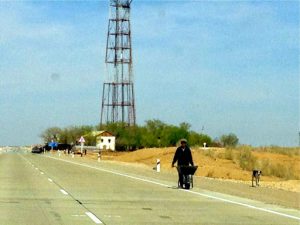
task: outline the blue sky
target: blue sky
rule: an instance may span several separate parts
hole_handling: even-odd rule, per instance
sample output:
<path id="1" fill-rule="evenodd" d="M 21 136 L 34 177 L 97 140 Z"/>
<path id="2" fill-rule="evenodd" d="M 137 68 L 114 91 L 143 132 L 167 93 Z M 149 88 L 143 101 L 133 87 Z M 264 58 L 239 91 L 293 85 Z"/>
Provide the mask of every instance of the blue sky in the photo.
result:
<path id="1" fill-rule="evenodd" d="M 192 129 L 199 131 L 204 127 L 204 131 L 214 138 L 229 132 L 236 133 L 242 144 L 294 146 L 298 144 L 299 118 L 299 1 L 253 1 L 136 1 L 132 5 L 132 23 L 134 67 L 138 123 L 142 124 L 149 119 L 159 119 L 165 122 L 175 124 L 185 121 L 192 125 Z M 63 1 L 6 2 L 0 1 L 0 127 L 0 145 L 22 145 L 42 142 L 38 135 L 49 126 L 63 126 L 88 124 L 93 125 L 99 122 L 100 104 L 102 85 L 105 75 L 104 58 L 108 17 L 108 1 Z"/>

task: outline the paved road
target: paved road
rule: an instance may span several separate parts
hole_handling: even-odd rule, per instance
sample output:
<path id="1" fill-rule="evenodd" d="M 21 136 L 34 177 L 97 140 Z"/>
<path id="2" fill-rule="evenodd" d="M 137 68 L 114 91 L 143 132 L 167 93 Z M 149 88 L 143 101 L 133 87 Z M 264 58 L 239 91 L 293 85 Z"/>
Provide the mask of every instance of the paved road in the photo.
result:
<path id="1" fill-rule="evenodd" d="M 167 181 L 159 179 L 155 180 L 151 177 L 134 175 L 134 171 L 131 173 L 125 172 L 120 168 L 108 163 L 96 163 L 87 165 L 80 161 L 70 158 L 47 157 L 40 155 L 8 153 L 0 155 L 0 225 L 10 225 L 73 224 L 83 224 L 131 225 L 158 224 L 205 224 L 210 225 L 217 224 L 221 225 L 246 224 L 252 225 L 275 224 L 287 225 L 292 224 L 300 224 L 300 215 L 298 210 L 284 209 L 253 201 L 197 189 L 195 188 L 192 192 L 179 190 L 175 188 Z"/>

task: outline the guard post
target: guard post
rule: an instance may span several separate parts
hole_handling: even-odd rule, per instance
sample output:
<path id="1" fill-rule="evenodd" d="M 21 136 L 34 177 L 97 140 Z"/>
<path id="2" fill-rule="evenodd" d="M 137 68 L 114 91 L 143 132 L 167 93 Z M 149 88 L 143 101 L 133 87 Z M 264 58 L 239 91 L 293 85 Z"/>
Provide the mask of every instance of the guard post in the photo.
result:
<path id="1" fill-rule="evenodd" d="M 160 169 L 161 166 L 160 163 L 160 159 L 157 159 L 156 166 L 156 171 L 159 172 L 160 172 L 161 167 Z"/>

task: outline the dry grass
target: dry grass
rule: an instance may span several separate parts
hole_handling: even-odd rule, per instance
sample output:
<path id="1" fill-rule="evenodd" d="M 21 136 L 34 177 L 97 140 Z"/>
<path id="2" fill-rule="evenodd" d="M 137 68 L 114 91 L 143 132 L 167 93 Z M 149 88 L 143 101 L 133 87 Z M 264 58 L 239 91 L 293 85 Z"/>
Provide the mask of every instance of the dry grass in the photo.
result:
<path id="1" fill-rule="evenodd" d="M 253 151 L 260 152 L 266 152 L 279 154 L 283 155 L 287 155 L 291 157 L 296 156 L 300 156 L 300 148 L 298 147 L 284 147 L 272 146 L 270 147 L 262 147 L 252 148 Z"/>
<path id="2" fill-rule="evenodd" d="M 261 169 L 266 179 L 270 180 L 283 179 L 287 180 L 292 179 L 299 179 L 300 169 L 299 163 L 300 161 L 300 157 L 297 153 L 298 149 L 293 150 L 291 154 L 287 154 L 285 149 L 277 149 L 274 152 L 274 148 L 255 149 L 246 146 L 235 149 L 212 148 L 205 150 L 198 148 L 192 149 L 194 161 L 199 167 L 196 175 L 239 180 L 248 180 L 252 170 L 255 169 Z M 154 148 L 152 149 L 144 149 L 132 152 L 107 152 L 102 155 L 104 159 L 136 163 L 141 163 L 152 166 L 155 166 L 157 158 L 161 160 L 162 169 L 170 169 L 171 163 L 175 150 L 175 148 Z M 277 153 L 279 152 L 286 152 L 283 154 Z"/>
<path id="3" fill-rule="evenodd" d="M 290 148 L 268 147 L 253 148 L 248 146 L 245 146 L 234 149 L 225 149 L 224 153 L 214 154 L 224 159 L 230 160 L 239 165 L 241 169 L 249 171 L 256 169 L 262 170 L 264 175 L 268 176 L 272 176 L 280 178 L 287 180 L 295 179 L 300 180 L 300 164 L 299 148 Z"/>
<path id="4" fill-rule="evenodd" d="M 293 191 L 300 191 L 300 157 L 297 153 L 299 149 L 293 149 L 291 153 L 287 153 L 287 149 L 274 149 L 274 147 L 268 148 L 253 148 L 244 146 L 236 149 L 210 148 L 205 150 L 202 148 L 192 148 L 193 157 L 195 164 L 199 166 L 196 175 L 223 179 L 229 179 L 233 182 L 250 182 L 252 169 L 259 169 L 263 171 L 262 186 L 283 189 Z M 131 152 L 109 152 L 107 151 L 102 153 L 102 160 L 111 160 L 132 163 L 141 163 L 147 165 L 152 168 L 156 166 L 156 159 L 161 159 L 161 171 L 171 171 L 175 172 L 174 168 L 171 168 L 171 164 L 176 148 L 155 148 L 151 149 L 144 149 Z M 97 154 L 94 154 L 87 156 L 97 160 Z"/>
<path id="5" fill-rule="evenodd" d="M 300 187 L 300 157 L 298 154 L 299 149 L 292 149 L 290 154 L 287 149 L 272 148 L 253 148 L 246 146 L 234 149 L 210 148 L 205 150 L 202 148 L 192 148 L 193 157 L 195 164 L 199 166 L 196 175 L 217 178 L 249 182 L 251 178 L 251 171 L 254 169 L 259 169 L 263 171 L 262 182 L 272 187 L 275 183 L 278 187 L 291 188 L 288 190 L 294 190 Z M 152 149 L 144 149 L 131 152 L 103 152 L 102 157 L 103 160 L 110 160 L 134 163 L 141 163 L 155 168 L 156 163 L 156 159 L 160 159 L 161 163 L 161 170 L 176 171 L 171 166 L 171 164 L 176 148 L 154 148 Z M 88 156 L 97 159 L 97 154 Z"/>

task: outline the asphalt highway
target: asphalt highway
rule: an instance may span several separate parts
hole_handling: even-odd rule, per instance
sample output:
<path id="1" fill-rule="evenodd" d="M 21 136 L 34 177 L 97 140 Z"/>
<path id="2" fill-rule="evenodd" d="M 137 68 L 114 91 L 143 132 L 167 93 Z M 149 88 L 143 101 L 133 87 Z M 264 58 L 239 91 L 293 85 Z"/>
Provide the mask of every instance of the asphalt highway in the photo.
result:
<path id="1" fill-rule="evenodd" d="M 295 209 L 284 208 L 255 201 L 195 188 L 190 191 L 178 190 L 172 182 L 159 176 L 155 178 L 154 170 L 148 172 L 154 175 L 150 176 L 146 173 L 142 175 L 135 173 L 134 169 L 124 168 L 103 162 L 87 163 L 68 156 L 61 157 L 50 155 L 11 152 L 11 153 L 0 154 L 0 225 L 45 225 L 49 224 L 83 225 L 96 224 L 119 225 L 169 224 L 230 225 L 239 224 L 246 225 L 260 225 L 264 224 L 281 225 L 300 225 L 300 212 Z"/>

